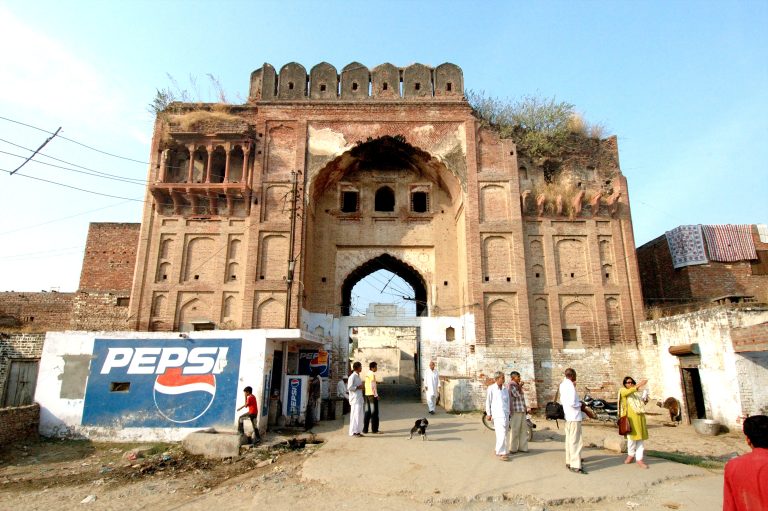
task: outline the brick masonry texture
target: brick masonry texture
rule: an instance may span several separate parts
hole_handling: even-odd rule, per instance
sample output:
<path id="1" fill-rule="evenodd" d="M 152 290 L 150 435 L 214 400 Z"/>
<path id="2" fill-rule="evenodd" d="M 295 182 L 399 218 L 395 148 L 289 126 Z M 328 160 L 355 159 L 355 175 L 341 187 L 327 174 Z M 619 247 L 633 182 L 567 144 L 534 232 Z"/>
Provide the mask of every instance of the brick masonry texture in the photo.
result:
<path id="1" fill-rule="evenodd" d="M 128 311 L 140 229 L 140 224 L 122 223 L 91 223 L 89 229 L 80 281 L 80 287 L 73 300 L 71 323 L 68 328 L 78 330 L 128 330 Z"/>
<path id="2" fill-rule="evenodd" d="M 140 225 L 128 223 L 90 223 L 79 287 L 80 291 L 100 291 L 129 290 L 131 287 L 136 259 L 136 252 L 139 236 Z"/>
<path id="3" fill-rule="evenodd" d="M 10 443 L 24 440 L 35 439 L 38 435 L 40 411 L 39 405 L 35 404 L 29 406 L 6 408 L 0 409 L 0 423 L 2 426 L 0 429 L 0 445 L 6 445 Z"/>
<path id="4" fill-rule="evenodd" d="M 69 328 L 75 294 L 71 293 L 41 292 L 0 292 L 0 332 L 43 332 L 55 330 L 63 330 Z"/>

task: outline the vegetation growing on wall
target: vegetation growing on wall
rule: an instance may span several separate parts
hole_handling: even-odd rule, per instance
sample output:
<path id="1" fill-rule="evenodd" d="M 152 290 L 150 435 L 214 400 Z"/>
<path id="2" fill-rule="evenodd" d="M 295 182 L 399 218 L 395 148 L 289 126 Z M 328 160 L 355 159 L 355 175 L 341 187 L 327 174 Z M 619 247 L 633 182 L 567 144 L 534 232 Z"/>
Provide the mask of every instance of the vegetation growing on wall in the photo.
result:
<path id="1" fill-rule="evenodd" d="M 231 113 L 232 105 L 219 80 L 211 74 L 207 74 L 208 86 L 207 95 L 208 99 L 213 96 L 214 102 L 205 101 L 196 77 L 192 75 L 188 76 L 192 92 L 186 88 L 182 88 L 174 77 L 167 74 L 170 85 L 164 88 L 156 89 L 156 93 L 152 101 L 147 107 L 148 111 L 153 114 L 176 130 L 191 131 L 217 124 L 236 123 L 242 122 L 242 118 Z M 167 138 L 167 128 L 164 132 L 164 138 Z"/>
<path id="2" fill-rule="evenodd" d="M 532 95 L 525 96 L 515 101 L 486 96 L 484 92 L 467 91 L 466 96 L 474 114 L 484 126 L 498 133 L 500 137 L 512 139 L 517 147 L 518 164 L 521 171 L 521 191 L 527 191 L 531 198 L 525 205 L 527 214 L 566 215 L 578 215 L 581 210 L 574 205 L 574 200 L 583 205 L 598 195 L 606 197 L 614 193 L 614 179 L 619 170 L 615 141 L 603 140 L 604 128 L 601 124 L 590 124 L 576 111 L 574 105 L 564 101 Z"/>
<path id="3" fill-rule="evenodd" d="M 589 124 L 577 113 L 573 104 L 564 101 L 532 95 L 525 96 L 515 101 L 486 96 L 484 92 L 468 90 L 465 95 L 475 114 L 485 125 L 498 132 L 502 138 L 510 138 L 514 140 L 520 153 L 533 158 L 549 157 L 560 158 L 571 152 L 578 151 L 590 140 L 598 140 L 603 136 L 604 126 L 597 124 Z"/>

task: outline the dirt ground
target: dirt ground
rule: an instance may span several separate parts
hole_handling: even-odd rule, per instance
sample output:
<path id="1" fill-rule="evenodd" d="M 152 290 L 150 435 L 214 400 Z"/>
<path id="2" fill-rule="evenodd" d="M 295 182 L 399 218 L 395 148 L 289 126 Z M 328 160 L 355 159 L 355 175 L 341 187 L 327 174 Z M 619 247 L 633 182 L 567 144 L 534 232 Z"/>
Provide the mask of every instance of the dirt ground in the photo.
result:
<path id="1" fill-rule="evenodd" d="M 240 457 L 223 460 L 210 460 L 186 454 L 178 444 L 102 444 L 83 441 L 42 439 L 38 441 L 5 446 L 0 453 L 0 509 L 28 510 L 51 509 L 118 509 L 122 511 L 136 509 L 209 509 L 212 501 L 223 510 L 252 509 L 262 495 L 267 503 L 270 496 L 291 494 L 302 495 L 324 495 L 325 509 L 348 509 L 348 496 L 342 491 L 329 492 L 316 481 L 301 479 L 302 465 L 322 447 L 322 433 L 317 437 L 296 436 L 309 442 L 290 445 L 291 435 L 277 436 L 270 433 L 266 446 L 243 450 Z M 704 438 L 687 425 L 666 426 L 662 414 L 648 416 L 651 439 L 647 443 L 648 450 L 702 457 L 713 461 L 714 471 L 725 461 L 748 450 L 741 433 L 729 433 Z M 601 446 L 604 437 L 615 433 L 614 426 L 592 422 L 584 424 L 585 446 Z M 407 504 L 413 509 L 423 508 L 411 504 L 413 497 L 406 498 L 399 489 L 381 493 L 389 504 L 379 509 L 395 509 Z M 558 439 L 563 429 L 558 430 L 553 422 L 537 418 L 536 439 Z M 126 459 L 127 453 L 138 446 L 147 451 L 141 458 Z M 486 509 L 477 505 L 467 506 L 440 506 L 440 509 Z"/>

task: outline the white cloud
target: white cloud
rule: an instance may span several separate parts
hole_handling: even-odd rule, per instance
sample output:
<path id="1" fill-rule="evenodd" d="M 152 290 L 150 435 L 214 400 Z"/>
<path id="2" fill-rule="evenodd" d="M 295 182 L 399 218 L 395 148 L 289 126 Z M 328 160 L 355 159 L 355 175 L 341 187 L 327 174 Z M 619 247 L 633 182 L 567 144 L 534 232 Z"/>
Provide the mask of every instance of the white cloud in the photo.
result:
<path id="1" fill-rule="evenodd" d="M 5 104 L 17 111 L 22 110 L 38 116 L 42 114 L 49 118 L 94 125 L 103 122 L 104 117 L 118 117 L 122 94 L 109 87 L 108 80 L 92 65 L 78 57 L 63 44 L 29 26 L 4 7 L 0 5 L 0 47 L 4 48 L 2 63 L 3 75 L 0 85 L 0 104 Z"/>

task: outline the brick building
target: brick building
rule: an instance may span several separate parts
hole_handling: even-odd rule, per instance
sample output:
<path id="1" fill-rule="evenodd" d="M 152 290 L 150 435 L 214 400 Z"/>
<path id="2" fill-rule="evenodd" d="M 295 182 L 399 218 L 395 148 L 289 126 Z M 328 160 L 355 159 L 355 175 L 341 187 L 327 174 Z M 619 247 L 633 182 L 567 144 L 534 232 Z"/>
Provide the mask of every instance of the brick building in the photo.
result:
<path id="1" fill-rule="evenodd" d="M 675 310 L 675 304 L 685 308 L 691 304 L 701 304 L 720 300 L 733 302 L 752 301 L 768 303 L 768 240 L 762 242 L 757 225 L 751 225 L 750 230 L 756 258 L 731 261 L 719 261 L 707 258 L 706 262 L 675 268 L 667 238 L 664 234 L 636 249 L 645 303 L 650 306 L 656 305 Z"/>
<path id="2" fill-rule="evenodd" d="M 768 379 L 768 280 L 768 240 L 757 225 L 731 226 L 697 226 L 679 227 L 639 247 L 637 253 L 644 297 L 650 319 L 640 324 L 641 342 L 646 359 L 646 371 L 656 395 L 676 397 L 682 402 L 684 418 L 689 421 L 699 418 L 713 419 L 731 428 L 740 428 L 742 420 L 749 415 L 767 413 L 768 394 L 756 382 Z M 727 241 L 718 245 L 717 232 L 728 233 Z M 737 253 L 718 254 L 720 247 L 729 250 L 742 249 Z"/>
<path id="3" fill-rule="evenodd" d="M 324 62 L 307 71 L 298 63 L 288 63 L 277 72 L 268 63 L 252 73 L 248 103 L 234 106 L 173 103 L 156 121 L 135 274 L 130 298 L 128 328 L 141 331 L 166 331 L 217 328 L 296 328 L 329 339 L 345 359 L 349 329 L 356 326 L 418 328 L 416 370 L 435 357 L 444 374 L 483 389 L 484 375 L 498 369 L 517 369 L 549 397 L 567 365 L 578 368 L 596 393 L 611 389 L 627 369 L 640 364 L 636 333 L 642 307 L 626 181 L 619 168 L 616 139 L 583 139 L 581 151 L 565 159 L 535 158 L 519 153 L 514 142 L 483 126 L 464 99 L 462 70 L 453 64 L 367 67 L 353 62 L 340 71 Z M 351 291 L 356 283 L 379 268 L 395 272 L 414 288 L 415 318 L 350 317 Z M 540 399 L 535 385 L 531 387 L 531 402 Z"/>

